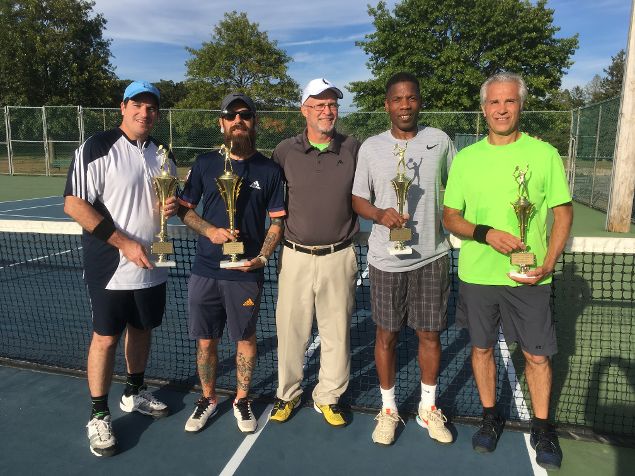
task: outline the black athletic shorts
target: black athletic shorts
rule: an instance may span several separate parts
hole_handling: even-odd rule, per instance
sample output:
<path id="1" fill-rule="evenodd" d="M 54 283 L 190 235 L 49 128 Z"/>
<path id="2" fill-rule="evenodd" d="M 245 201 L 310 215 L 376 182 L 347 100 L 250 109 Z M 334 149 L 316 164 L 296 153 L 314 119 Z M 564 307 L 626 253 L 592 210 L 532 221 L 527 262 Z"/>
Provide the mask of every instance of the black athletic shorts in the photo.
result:
<path id="1" fill-rule="evenodd" d="M 550 308 L 551 285 L 524 286 L 480 285 L 466 283 L 461 280 L 456 315 L 457 326 L 469 329 L 471 341 L 474 346 L 485 349 L 493 347 L 497 340 L 501 325 L 506 342 L 519 342 L 523 350 L 533 355 L 550 356 L 558 352 L 555 327 Z"/>
<path id="2" fill-rule="evenodd" d="M 219 280 L 191 274 L 188 284 L 188 328 L 190 339 L 216 339 L 222 336 L 225 324 L 227 324 L 230 339 L 235 342 L 248 339 L 255 333 L 261 297 L 263 282 Z"/>
<path id="3" fill-rule="evenodd" d="M 159 326 L 162 322 L 166 300 L 166 284 L 164 283 L 153 287 L 134 290 L 109 290 L 92 284 L 87 284 L 92 312 L 93 329 L 97 334 L 105 336 L 112 336 L 121 334 L 128 324 L 137 329 L 151 329 Z"/>

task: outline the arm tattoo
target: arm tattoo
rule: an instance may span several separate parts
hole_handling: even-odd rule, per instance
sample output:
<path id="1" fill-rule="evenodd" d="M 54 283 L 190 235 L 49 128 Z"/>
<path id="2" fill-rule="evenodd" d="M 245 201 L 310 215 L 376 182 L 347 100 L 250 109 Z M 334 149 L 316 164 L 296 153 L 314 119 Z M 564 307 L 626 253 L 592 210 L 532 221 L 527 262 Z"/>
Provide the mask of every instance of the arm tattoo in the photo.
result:
<path id="1" fill-rule="evenodd" d="M 268 258 L 272 255 L 282 236 L 282 232 L 284 227 L 284 219 L 276 217 L 271 219 L 271 224 L 268 231 L 264 241 L 261 249 L 260 254 Z"/>
<path id="2" fill-rule="evenodd" d="M 212 225 L 204 220 L 192 209 L 188 209 L 185 213 L 178 213 L 184 224 L 199 234 L 206 235 L 206 232 Z"/>
<path id="3" fill-rule="evenodd" d="M 210 386 L 212 390 L 215 389 L 217 371 L 218 357 L 215 352 L 210 352 L 198 347 L 197 350 L 197 368 L 202 387 L 205 388 Z"/>
<path id="4" fill-rule="evenodd" d="M 237 385 L 240 390 L 248 391 L 249 389 L 253 371 L 255 366 L 255 356 L 245 356 L 242 352 L 238 352 L 236 357 L 237 367 Z"/>

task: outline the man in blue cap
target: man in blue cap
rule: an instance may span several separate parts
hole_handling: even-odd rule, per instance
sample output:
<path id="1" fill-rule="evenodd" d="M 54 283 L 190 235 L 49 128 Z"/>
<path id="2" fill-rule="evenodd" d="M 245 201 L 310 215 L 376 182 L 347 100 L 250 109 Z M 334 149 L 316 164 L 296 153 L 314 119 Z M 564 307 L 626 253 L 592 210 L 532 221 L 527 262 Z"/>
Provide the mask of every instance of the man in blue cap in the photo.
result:
<path id="1" fill-rule="evenodd" d="M 108 401 L 117 344 L 125 329 L 125 354 L 128 376 L 120 407 L 125 412 L 137 412 L 159 418 L 168 414 L 168 407 L 145 389 L 144 376 L 151 343 L 151 330 L 161 324 L 166 298 L 167 269 L 154 267 L 148 248 L 159 229 L 160 204 L 153 187 L 152 178 L 161 174 L 163 152 L 150 133 L 158 118 L 160 94 L 157 88 L 147 81 L 134 81 L 126 88 L 121 105 L 122 122 L 119 127 L 93 135 L 77 149 L 66 179 L 64 211 L 83 227 L 82 239 L 84 263 L 84 277 L 91 302 L 93 331 L 88 355 L 87 374 L 92 403 L 91 416 L 87 428 L 91 452 L 98 456 L 112 456 L 116 451 L 116 441 L 112 428 Z M 165 202 L 165 215 L 175 215 L 177 208 L 175 196 Z M 177 173 L 174 158 L 167 161 L 171 174 Z"/>

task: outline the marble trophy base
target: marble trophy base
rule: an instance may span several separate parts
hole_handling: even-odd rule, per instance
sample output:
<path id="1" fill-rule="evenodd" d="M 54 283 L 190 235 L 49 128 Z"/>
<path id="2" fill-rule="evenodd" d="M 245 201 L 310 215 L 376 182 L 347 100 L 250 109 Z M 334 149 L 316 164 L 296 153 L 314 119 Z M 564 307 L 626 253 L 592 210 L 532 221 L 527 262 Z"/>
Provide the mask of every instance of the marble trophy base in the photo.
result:
<path id="1" fill-rule="evenodd" d="M 226 260 L 220 262 L 220 268 L 223 269 L 230 269 L 244 266 L 251 260 L 244 259 L 236 261 Z"/>

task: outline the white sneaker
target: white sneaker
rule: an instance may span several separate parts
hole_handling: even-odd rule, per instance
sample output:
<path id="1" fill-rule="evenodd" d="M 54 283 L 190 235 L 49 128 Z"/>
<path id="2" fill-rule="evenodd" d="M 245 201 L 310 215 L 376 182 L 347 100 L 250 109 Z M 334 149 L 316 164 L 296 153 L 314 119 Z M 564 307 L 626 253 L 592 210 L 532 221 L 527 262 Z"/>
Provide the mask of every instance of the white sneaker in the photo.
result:
<path id="1" fill-rule="evenodd" d="M 389 445 L 394 442 L 396 429 L 400 421 L 403 423 L 403 420 L 399 417 L 398 413 L 394 412 L 390 409 L 386 409 L 382 408 L 381 412 L 375 417 L 377 424 L 372 434 L 372 441 L 379 444 L 385 445 Z"/>
<path id="2" fill-rule="evenodd" d="M 116 439 L 112 430 L 111 415 L 106 415 L 102 420 L 94 416 L 86 426 L 87 430 L 87 435 L 89 440 L 90 450 L 95 456 L 111 456 L 115 454 L 116 450 Z"/>
<path id="3" fill-rule="evenodd" d="M 202 395 L 196 403 L 196 408 L 185 424 L 185 432 L 197 432 L 203 428 L 209 418 L 216 414 L 217 410 L 217 401 L 212 401 Z"/>
<path id="4" fill-rule="evenodd" d="M 142 414 L 152 416 L 155 418 L 161 418 L 167 416 L 169 412 L 167 405 L 166 405 L 155 398 L 153 394 L 147 391 L 147 387 L 141 386 L 138 393 L 139 394 L 127 396 L 125 394 L 121 396 L 120 406 L 121 410 L 128 413 L 136 411 Z"/>
<path id="5" fill-rule="evenodd" d="M 238 428 L 244 433 L 253 433 L 257 428 L 257 421 L 251 408 L 251 402 L 246 398 L 241 398 L 233 404 L 234 415 L 237 421 Z"/>
<path id="6" fill-rule="evenodd" d="M 432 439 L 445 444 L 452 443 L 453 439 L 452 435 L 445 425 L 447 419 L 443 414 L 441 410 L 433 406 L 428 410 L 424 410 L 420 405 L 418 409 L 418 414 L 416 418 L 417 423 L 424 428 L 428 428 L 429 435 Z"/>

